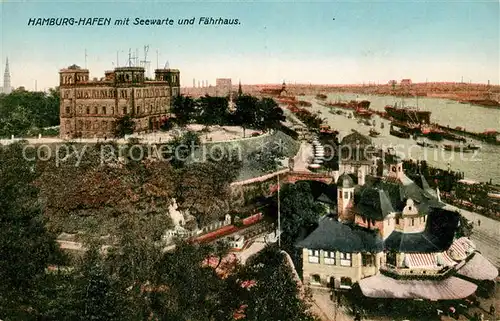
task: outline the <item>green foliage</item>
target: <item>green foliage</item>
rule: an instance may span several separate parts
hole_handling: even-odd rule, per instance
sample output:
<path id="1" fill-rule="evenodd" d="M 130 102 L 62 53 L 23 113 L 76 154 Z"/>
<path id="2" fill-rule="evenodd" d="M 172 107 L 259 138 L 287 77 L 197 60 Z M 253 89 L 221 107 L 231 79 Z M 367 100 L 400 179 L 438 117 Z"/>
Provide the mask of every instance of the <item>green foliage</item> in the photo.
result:
<path id="1" fill-rule="evenodd" d="M 319 217 L 326 213 L 325 208 L 319 203 L 314 200 L 310 186 L 308 182 L 300 182 L 300 181 L 294 184 L 288 184 L 283 186 L 280 192 L 281 203 L 280 205 L 282 236 L 282 242 L 292 247 L 303 230 L 309 231 L 317 226 Z"/>
<path id="2" fill-rule="evenodd" d="M 242 95 L 238 96 L 235 102 L 236 107 L 235 116 L 237 123 L 241 125 L 244 129 L 252 127 L 255 123 L 256 112 L 257 110 L 258 98 L 250 95 Z"/>
<path id="3" fill-rule="evenodd" d="M 228 118 L 228 97 L 214 97 L 206 95 L 207 96 L 200 97 L 197 103 L 199 109 L 197 119 L 201 124 L 210 125 L 223 125 L 227 122 Z"/>
<path id="4" fill-rule="evenodd" d="M 216 161 L 198 162 L 190 164 L 184 167 L 178 172 L 181 179 L 177 180 L 176 193 L 176 198 L 180 207 L 187 210 L 197 218 L 198 222 L 203 223 L 207 223 L 217 218 L 226 214 L 232 209 L 228 203 L 231 193 L 229 184 L 234 181 L 238 174 L 241 164 L 238 160 L 226 153 L 226 156 Z"/>
<path id="5" fill-rule="evenodd" d="M 235 118 L 238 124 L 244 128 L 267 129 L 274 129 L 279 128 L 280 122 L 286 120 L 282 110 L 272 98 L 265 98 L 259 99 L 253 96 L 247 95 L 241 95 L 236 100 L 236 107 Z"/>
<path id="6" fill-rule="evenodd" d="M 270 262 L 263 271 L 258 265 L 252 265 L 246 270 L 236 262 L 223 260 L 228 254 L 228 244 L 198 245 L 180 242 L 172 252 L 162 251 L 160 237 L 169 226 L 162 224 L 170 197 L 176 193 L 184 206 L 209 216 L 213 213 L 218 200 L 228 199 L 229 183 L 236 175 L 239 164 L 227 158 L 191 164 L 174 172 L 166 162 L 141 162 L 120 166 L 101 165 L 97 156 L 101 145 L 87 152 L 80 167 L 70 162 L 56 166 L 51 162 L 32 163 L 19 161 L 23 145 L 14 144 L 0 149 L 0 228 L 0 274 L 2 281 L 0 288 L 0 313 L 4 320 L 165 320 L 206 321 L 233 320 L 233 314 L 246 304 L 248 320 L 309 320 L 305 305 L 297 296 L 297 290 L 289 268 L 277 262 L 273 253 L 263 261 Z M 32 182 L 42 190 L 46 205 L 45 211 L 48 217 L 81 214 L 101 216 L 101 224 L 117 215 L 106 256 L 99 251 L 101 243 L 88 239 L 87 252 L 80 258 L 71 263 L 71 270 L 45 273 L 48 264 L 68 264 L 57 257 L 58 249 L 53 237 L 45 229 L 41 216 L 43 208 L 39 206 L 37 190 Z M 241 287 L 241 279 L 256 279 L 258 286 L 249 290 Z M 226 279 L 220 276 L 220 271 L 226 271 Z M 279 301 L 284 303 L 276 310 Z"/>
<path id="7" fill-rule="evenodd" d="M 131 117 L 131 116 L 127 114 L 120 118 L 116 121 L 116 125 L 114 129 L 114 136 L 118 138 L 122 138 L 126 135 L 130 135 L 134 132 L 135 128 L 135 123 Z"/>
<path id="8" fill-rule="evenodd" d="M 457 238 L 464 237 L 469 237 L 472 235 L 473 231 L 473 223 L 468 220 L 462 215 L 460 215 L 459 220 L 459 226 L 456 232 L 456 236 Z"/>
<path id="9" fill-rule="evenodd" d="M 263 98 L 259 101 L 258 108 L 258 112 L 256 116 L 255 125 L 256 123 L 256 128 L 261 129 L 275 129 L 280 127 L 281 121 L 285 121 L 285 117 L 283 111 L 272 98 Z"/>
<path id="10" fill-rule="evenodd" d="M 55 241 L 55 237 L 46 230 L 41 205 L 38 200 L 38 189 L 32 184 L 36 176 L 33 163 L 22 159 L 22 144 L 15 144 L 0 147 L 0 277 L 2 281 L 0 285 L 0 315 L 23 319 L 28 317 L 32 310 L 37 308 L 33 299 L 44 277 L 47 264 L 61 262 L 63 258 Z"/>
<path id="11" fill-rule="evenodd" d="M 41 195 L 45 201 L 45 213 L 49 220 L 49 227 L 59 233 L 63 231 L 73 233 L 82 230 L 90 229 L 99 234 L 104 235 L 115 232 L 119 222 L 123 221 L 125 217 L 132 216 L 140 217 L 159 229 L 167 227 L 170 223 L 169 217 L 165 215 L 175 188 L 173 169 L 168 162 L 152 162 L 145 157 L 142 161 L 126 163 L 120 162 L 117 158 L 107 154 L 119 153 L 119 146 L 111 144 L 104 145 L 70 145 L 72 150 L 76 149 L 81 158 L 75 156 L 69 157 L 63 162 L 57 163 L 54 156 L 47 161 L 39 160 L 35 166 L 40 176 L 36 181 L 41 190 Z"/>
<path id="12" fill-rule="evenodd" d="M 183 167 L 186 162 L 193 153 L 196 150 L 200 148 L 201 142 L 199 135 L 195 132 L 191 131 L 187 131 L 180 136 L 175 137 L 170 141 L 168 143 L 170 154 L 169 156 L 170 162 L 175 168 L 179 168 Z"/>
<path id="13" fill-rule="evenodd" d="M 193 119 L 198 108 L 197 104 L 198 102 L 187 96 L 180 95 L 174 98 L 172 109 L 172 113 L 175 114 L 175 121 L 178 125 L 183 126 L 189 123 L 190 120 Z"/>
<path id="14" fill-rule="evenodd" d="M 254 257 L 250 258 L 242 270 L 240 278 L 243 280 L 252 280 L 256 284 L 249 289 L 245 302 L 247 306 L 244 311 L 246 316 L 245 320 L 253 320 L 258 321 L 262 320 L 277 321 L 283 320 L 298 321 L 312 321 L 316 319 L 309 311 L 310 298 L 301 299 L 298 285 L 293 275 L 291 266 L 288 265 L 284 253 L 279 250 L 275 245 L 269 245 Z"/>
<path id="15" fill-rule="evenodd" d="M 20 136 L 33 135 L 33 131 L 41 128 L 59 125 L 59 117 L 60 101 L 58 88 L 50 89 L 49 93 L 25 91 L 22 87 L 7 95 L 0 95 L 0 137 L 10 137 L 11 135 Z"/>
<path id="16" fill-rule="evenodd" d="M 320 114 L 313 114 L 307 110 L 302 108 L 297 112 L 295 114 L 308 128 L 313 129 L 319 130 L 322 123 L 323 123 L 323 119 L 318 115 Z"/>
<path id="17" fill-rule="evenodd" d="M 273 144 L 269 144 L 269 146 L 265 146 L 261 149 L 256 150 L 249 154 L 248 159 L 252 168 L 267 173 L 276 171 L 281 165 L 281 161 L 285 159 L 286 155 L 282 147 L 277 143 Z"/>

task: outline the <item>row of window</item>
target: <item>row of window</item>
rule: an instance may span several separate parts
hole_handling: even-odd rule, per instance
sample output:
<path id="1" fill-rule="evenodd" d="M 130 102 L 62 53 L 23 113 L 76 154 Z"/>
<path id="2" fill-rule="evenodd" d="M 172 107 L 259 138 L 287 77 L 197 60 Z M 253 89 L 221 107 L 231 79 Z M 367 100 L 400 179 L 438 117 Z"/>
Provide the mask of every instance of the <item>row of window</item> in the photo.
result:
<path id="1" fill-rule="evenodd" d="M 120 89 L 116 90 L 111 88 L 107 89 L 77 89 L 75 92 L 76 99 L 113 99 L 117 97 L 117 91 L 118 93 L 118 97 L 122 99 L 127 99 L 130 95 L 130 89 Z M 135 98 L 147 98 L 164 97 L 169 95 L 168 88 L 134 88 Z M 72 90 L 63 90 L 62 93 L 62 98 L 67 99 L 74 98 L 72 94 Z M 172 96 L 178 96 L 178 88 L 172 88 Z"/>
<path id="2" fill-rule="evenodd" d="M 331 251 L 323 251 L 323 260 L 324 264 L 329 265 L 337 265 L 335 253 L 337 252 Z M 352 254 L 348 253 L 340 252 L 340 266 L 352 266 Z M 320 250 L 308 250 L 308 259 L 309 263 L 320 263 Z M 362 253 L 362 266 L 374 266 L 374 255 L 370 253 Z"/>
<path id="3" fill-rule="evenodd" d="M 346 192 L 348 191 L 343 192 L 343 193 L 342 195 L 342 191 L 339 190 L 339 198 L 342 199 L 342 198 L 347 199 L 352 199 L 353 197 L 353 193 L 352 191 L 350 192 Z"/>
<path id="4" fill-rule="evenodd" d="M 78 120 L 76 125 L 76 130 L 79 131 L 85 130 L 104 131 L 109 131 L 113 129 L 115 124 L 113 121 L 107 121 L 103 120 L 99 121 L 94 121 L 86 120 L 88 121 Z"/>
<path id="5" fill-rule="evenodd" d="M 73 84 L 75 79 L 73 75 L 62 75 L 60 81 L 64 84 Z M 76 78 L 76 80 L 77 82 L 88 81 L 88 75 L 78 75 L 77 73 Z"/>
<path id="6" fill-rule="evenodd" d="M 415 224 L 415 218 L 411 218 L 410 225 L 410 226 L 414 226 Z M 418 220 L 422 220 L 424 224 L 426 221 L 426 215 L 422 216 L 424 217 L 418 218 Z M 395 220 L 395 224 L 398 225 L 400 224 L 400 219 L 398 216 Z"/>
<path id="7" fill-rule="evenodd" d="M 333 251 L 323 251 L 324 261 L 325 264 L 332 265 L 336 265 L 336 259 L 335 252 Z M 351 253 L 346 253 L 340 252 L 340 265 L 343 266 L 352 266 L 352 258 Z M 309 250 L 308 253 L 308 259 L 309 263 L 319 263 L 320 251 L 318 250 Z"/>
<path id="8" fill-rule="evenodd" d="M 376 221 L 373 219 L 367 219 L 366 217 L 362 217 L 362 221 L 365 225 L 367 222 L 369 223 L 373 226 L 375 226 Z M 426 221 L 426 216 L 422 216 L 424 217 L 418 218 L 416 219 L 422 221 L 418 223 L 425 223 Z M 410 222 L 410 226 L 415 226 L 415 218 L 411 218 Z M 396 217 L 395 222 L 396 226 L 400 224 L 400 217 Z"/>
<path id="9" fill-rule="evenodd" d="M 351 278 L 347 277 L 341 277 L 340 282 L 340 288 L 345 288 L 347 289 L 351 287 L 353 283 L 352 282 Z M 310 282 L 313 284 L 321 284 L 321 276 L 316 274 L 312 274 L 311 277 Z M 329 286 L 332 287 L 334 286 L 335 281 L 333 277 L 331 277 L 329 282 Z"/>
<path id="10" fill-rule="evenodd" d="M 92 107 L 86 106 L 88 107 L 79 107 L 78 110 L 80 115 L 84 113 L 88 115 L 90 114 L 95 115 L 101 114 L 102 115 L 107 115 L 109 110 L 111 112 L 108 114 L 113 114 L 113 108 L 111 107 L 107 108 L 106 106 L 98 107 L 96 106 Z M 160 106 L 160 102 L 158 100 L 154 105 L 152 104 L 149 106 L 145 106 L 143 110 L 141 106 L 137 106 L 137 114 L 147 113 L 152 112 L 159 112 L 167 108 Z M 129 110 L 126 105 L 122 109 L 123 114 L 128 114 Z M 70 106 L 66 106 L 65 109 L 66 114 L 70 114 L 71 110 Z"/>

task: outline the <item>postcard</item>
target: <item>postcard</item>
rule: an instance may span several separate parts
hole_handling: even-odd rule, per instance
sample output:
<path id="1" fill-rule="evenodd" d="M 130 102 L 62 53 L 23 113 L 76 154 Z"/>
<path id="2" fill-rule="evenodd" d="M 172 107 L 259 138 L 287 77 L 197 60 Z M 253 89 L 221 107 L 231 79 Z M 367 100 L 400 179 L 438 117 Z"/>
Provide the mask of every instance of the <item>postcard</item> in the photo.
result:
<path id="1" fill-rule="evenodd" d="M 27 320 L 308 321 L 319 320 L 497 320 L 499 306 L 500 174 L 500 5 L 498 1 L 191 1 L 8 1 L 1 1 L 0 97 L 0 320 Z"/>

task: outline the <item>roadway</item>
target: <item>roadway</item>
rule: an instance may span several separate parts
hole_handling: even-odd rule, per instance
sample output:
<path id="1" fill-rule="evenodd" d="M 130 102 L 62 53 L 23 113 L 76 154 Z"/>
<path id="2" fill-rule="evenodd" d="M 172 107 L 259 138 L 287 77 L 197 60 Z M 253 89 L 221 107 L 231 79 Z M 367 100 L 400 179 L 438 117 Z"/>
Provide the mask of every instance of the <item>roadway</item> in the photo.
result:
<path id="1" fill-rule="evenodd" d="M 444 209 L 453 211 L 457 211 L 468 220 L 474 223 L 473 233 L 470 238 L 475 243 L 478 250 L 492 263 L 498 268 L 500 268 L 500 253 L 499 249 L 500 241 L 500 222 L 484 216 L 477 213 L 457 208 L 457 207 L 447 204 Z M 479 220 L 481 224 L 477 224 Z"/>

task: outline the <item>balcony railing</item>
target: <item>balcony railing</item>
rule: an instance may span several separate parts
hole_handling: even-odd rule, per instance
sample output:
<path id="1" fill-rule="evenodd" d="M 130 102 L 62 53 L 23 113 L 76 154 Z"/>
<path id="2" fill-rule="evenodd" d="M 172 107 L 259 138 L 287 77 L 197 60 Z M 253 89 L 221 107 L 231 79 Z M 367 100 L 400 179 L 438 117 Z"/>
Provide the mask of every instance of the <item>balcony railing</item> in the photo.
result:
<path id="1" fill-rule="evenodd" d="M 385 275 L 391 277 L 398 279 L 443 279 L 448 277 L 454 271 L 454 267 L 449 267 L 447 266 L 440 269 L 435 269 L 427 268 L 429 269 L 421 268 L 406 268 L 396 267 L 390 264 L 386 264 L 380 268 L 380 272 Z"/>

